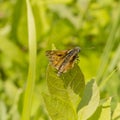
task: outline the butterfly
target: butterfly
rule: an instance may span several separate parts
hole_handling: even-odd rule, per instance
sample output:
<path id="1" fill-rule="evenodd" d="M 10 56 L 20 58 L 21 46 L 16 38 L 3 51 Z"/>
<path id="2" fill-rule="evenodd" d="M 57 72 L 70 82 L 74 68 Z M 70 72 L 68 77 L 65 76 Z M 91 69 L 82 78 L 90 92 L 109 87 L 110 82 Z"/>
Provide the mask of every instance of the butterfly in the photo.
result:
<path id="1" fill-rule="evenodd" d="M 73 67 L 75 62 L 78 58 L 78 54 L 80 51 L 80 47 L 75 47 L 75 48 L 67 50 L 50 50 L 46 51 L 46 56 L 48 57 L 51 64 L 54 68 L 58 70 L 58 76 L 62 75 L 61 74 L 61 73 L 65 73 L 66 72 Z"/>

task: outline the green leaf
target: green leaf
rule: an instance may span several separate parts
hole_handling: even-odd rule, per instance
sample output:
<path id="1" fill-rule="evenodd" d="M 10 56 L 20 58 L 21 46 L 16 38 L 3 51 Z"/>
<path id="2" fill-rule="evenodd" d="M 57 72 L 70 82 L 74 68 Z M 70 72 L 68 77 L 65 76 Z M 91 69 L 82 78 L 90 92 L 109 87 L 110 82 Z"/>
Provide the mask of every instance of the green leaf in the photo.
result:
<path id="1" fill-rule="evenodd" d="M 120 103 L 118 103 L 116 108 L 113 113 L 112 118 L 112 120 L 120 120 Z"/>
<path id="2" fill-rule="evenodd" d="M 48 66 L 47 73 L 47 77 L 48 87 L 51 93 L 53 90 L 53 94 L 55 92 L 55 88 L 65 88 L 65 89 L 69 86 L 72 88 L 75 93 L 80 95 L 80 93 L 81 95 L 83 91 L 85 86 L 84 76 L 79 67 L 77 67 L 79 66 L 75 64 L 75 66 L 71 69 L 65 73 L 64 73 L 60 76 L 57 75 L 57 73 L 54 68 L 53 69 L 51 65 Z"/>
<path id="3" fill-rule="evenodd" d="M 52 96 L 45 94 L 43 94 L 43 97 L 48 111 L 50 116 L 51 116 L 52 120 L 77 120 L 77 117 L 76 113 L 72 107 L 69 103 L 69 102 L 63 100 L 55 96 L 51 95 Z"/>
<path id="4" fill-rule="evenodd" d="M 75 94 L 82 95 L 85 85 L 84 77 L 79 67 L 76 65 L 70 70 L 66 73 L 62 74 L 61 76 L 57 76 L 57 73 L 56 73 L 54 68 L 51 67 L 51 65 L 49 65 L 47 71 L 47 80 L 49 92 L 53 95 L 55 95 L 65 100 L 68 100 L 69 98 L 69 94 L 68 94 L 70 89 L 72 89 L 72 90 Z"/>
<path id="5" fill-rule="evenodd" d="M 101 115 L 100 113 L 99 120 L 105 120 L 107 117 L 107 120 L 111 120 L 111 110 L 110 106 L 111 102 L 111 98 L 109 98 L 104 104 L 103 102 L 102 108 Z"/>
<path id="6" fill-rule="evenodd" d="M 110 109 L 111 98 L 110 98 L 106 100 L 102 105 L 98 107 L 96 111 L 88 120 L 111 120 L 111 107 Z"/>
<path id="7" fill-rule="evenodd" d="M 77 64 L 75 64 L 73 68 L 68 71 L 68 72 L 62 75 L 62 77 L 64 84 L 65 88 L 66 88 L 70 86 L 73 91 L 77 94 L 81 96 L 82 96 L 84 88 L 85 88 L 85 83 L 84 76 L 82 72 Z"/>
<path id="8" fill-rule="evenodd" d="M 47 82 L 49 91 L 51 95 L 49 98 L 44 97 L 45 103 L 49 113 L 53 119 L 54 118 L 56 120 L 62 120 L 58 116 L 63 116 L 63 120 L 72 120 L 72 119 L 75 120 L 76 119 L 76 115 L 72 115 L 74 110 L 75 112 L 76 110 L 78 105 L 81 99 L 81 98 L 85 85 L 84 77 L 79 67 L 75 64 L 75 66 L 71 69 L 65 73 L 64 73 L 59 76 L 57 75 L 57 71 L 50 65 L 48 65 L 47 74 Z M 75 117 L 70 117 L 68 116 L 70 119 L 67 118 L 68 111 L 70 111 L 72 116 L 74 116 Z M 57 111 L 57 113 L 56 113 L 56 109 L 59 109 L 60 106 L 60 110 L 63 109 L 65 109 L 61 111 Z M 53 114 L 54 113 L 58 114 L 56 118 Z M 58 104 L 59 107 L 56 108 L 56 104 Z M 65 116 L 62 115 L 65 114 Z M 48 100 L 49 99 L 51 100 Z M 49 109 L 50 108 L 52 109 Z"/>
<path id="9" fill-rule="evenodd" d="M 91 81 L 87 83 L 84 93 L 83 97 L 78 107 L 78 111 L 79 109 L 78 114 L 78 120 L 85 120 L 89 118 L 95 111 L 97 108 L 99 104 L 99 98 L 100 100 L 99 92 L 96 82 L 93 80 L 91 80 Z"/>
<path id="10" fill-rule="evenodd" d="M 46 77 L 47 75 L 47 83 L 49 91 L 51 94 L 52 95 L 54 95 L 60 97 L 61 99 L 68 100 L 69 98 L 67 91 L 68 90 L 65 90 L 63 81 L 61 80 L 63 79 L 59 79 L 61 78 L 57 76 L 57 72 L 56 74 L 55 71 L 52 67 L 51 65 L 48 65 L 47 73 Z"/>

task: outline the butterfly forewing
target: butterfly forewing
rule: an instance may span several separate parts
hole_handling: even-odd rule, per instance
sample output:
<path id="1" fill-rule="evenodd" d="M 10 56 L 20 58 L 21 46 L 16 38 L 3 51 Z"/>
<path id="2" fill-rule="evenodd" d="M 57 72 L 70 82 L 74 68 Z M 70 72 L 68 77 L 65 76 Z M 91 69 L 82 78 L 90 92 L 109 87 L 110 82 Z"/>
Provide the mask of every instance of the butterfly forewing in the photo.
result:
<path id="1" fill-rule="evenodd" d="M 56 50 L 50 50 L 46 51 L 46 57 L 47 55 L 49 59 L 51 64 L 58 70 L 60 66 L 62 63 L 63 62 L 68 50 L 64 50 L 60 51 Z"/>

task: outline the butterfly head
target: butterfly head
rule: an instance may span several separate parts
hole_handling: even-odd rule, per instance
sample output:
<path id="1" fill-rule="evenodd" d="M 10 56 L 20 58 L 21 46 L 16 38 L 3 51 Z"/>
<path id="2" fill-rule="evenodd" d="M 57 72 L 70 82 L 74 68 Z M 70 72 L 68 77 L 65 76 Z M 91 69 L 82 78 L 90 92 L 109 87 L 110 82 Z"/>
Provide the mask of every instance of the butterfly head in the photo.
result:
<path id="1" fill-rule="evenodd" d="M 74 48 L 77 53 L 78 53 L 82 50 L 81 49 L 80 47 L 76 47 Z"/>

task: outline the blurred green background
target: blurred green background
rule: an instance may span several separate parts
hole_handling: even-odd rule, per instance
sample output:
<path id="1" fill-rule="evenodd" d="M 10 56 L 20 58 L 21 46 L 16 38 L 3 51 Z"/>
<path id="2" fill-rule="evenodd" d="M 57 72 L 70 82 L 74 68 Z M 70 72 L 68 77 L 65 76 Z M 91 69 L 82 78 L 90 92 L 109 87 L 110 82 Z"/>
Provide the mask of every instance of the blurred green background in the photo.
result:
<path id="1" fill-rule="evenodd" d="M 48 114 L 45 108 L 43 100 L 41 93 L 47 91 L 46 78 L 46 71 L 48 63 L 48 60 L 45 55 L 45 51 L 52 48 L 53 45 L 59 50 L 73 48 L 77 46 L 81 46 L 81 52 L 79 56 L 80 61 L 78 63 L 85 77 L 85 81 L 88 82 L 92 78 L 96 78 L 97 83 L 100 88 L 101 98 L 106 98 L 110 96 L 112 97 L 112 102 L 111 107 L 113 111 L 118 102 L 120 102 L 120 2 L 117 0 L 31 0 L 31 4 L 35 20 L 36 29 L 37 37 L 37 62 L 36 77 L 34 93 L 33 97 L 31 119 L 36 120 L 49 120 Z M 26 5 L 25 0 L 0 0 L 0 112 L 0 120 L 19 120 L 21 116 L 23 100 L 23 92 L 25 88 L 27 78 L 29 62 L 28 54 L 28 39 L 27 18 Z"/>

